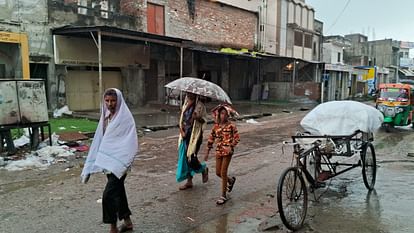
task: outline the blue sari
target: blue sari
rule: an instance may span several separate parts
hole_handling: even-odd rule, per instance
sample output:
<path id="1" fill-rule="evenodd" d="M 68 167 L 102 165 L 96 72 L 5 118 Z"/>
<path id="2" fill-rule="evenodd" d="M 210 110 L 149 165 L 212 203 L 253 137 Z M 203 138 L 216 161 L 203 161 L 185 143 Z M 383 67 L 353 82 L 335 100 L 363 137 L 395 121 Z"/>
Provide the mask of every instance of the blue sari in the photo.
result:
<path id="1" fill-rule="evenodd" d="M 190 166 L 189 168 L 187 157 L 187 150 L 186 141 L 182 140 L 179 146 L 178 154 L 179 156 L 176 173 L 176 178 L 177 182 L 181 182 L 185 180 L 190 176 L 194 176 L 197 173 L 201 173 L 205 170 L 206 166 L 206 164 L 204 161 L 200 162 L 201 166 L 198 170 L 193 170 Z"/>

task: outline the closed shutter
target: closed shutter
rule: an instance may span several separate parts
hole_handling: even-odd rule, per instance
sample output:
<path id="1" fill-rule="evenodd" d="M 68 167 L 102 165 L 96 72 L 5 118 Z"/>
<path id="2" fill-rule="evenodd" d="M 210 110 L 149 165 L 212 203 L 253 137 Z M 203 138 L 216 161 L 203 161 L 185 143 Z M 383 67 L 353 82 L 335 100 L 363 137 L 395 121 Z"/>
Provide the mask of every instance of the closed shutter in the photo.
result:
<path id="1" fill-rule="evenodd" d="M 147 3 L 147 32 L 160 35 L 164 35 L 164 7 L 162 6 L 149 3 Z"/>

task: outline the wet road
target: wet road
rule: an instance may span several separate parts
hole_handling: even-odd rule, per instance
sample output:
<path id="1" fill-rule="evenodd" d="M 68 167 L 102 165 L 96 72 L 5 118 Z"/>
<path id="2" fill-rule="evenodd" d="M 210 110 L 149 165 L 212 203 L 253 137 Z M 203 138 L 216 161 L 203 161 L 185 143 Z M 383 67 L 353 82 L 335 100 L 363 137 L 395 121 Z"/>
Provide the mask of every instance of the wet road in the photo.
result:
<path id="1" fill-rule="evenodd" d="M 220 181 L 214 174 L 215 165 L 213 160 L 209 160 L 210 172 L 210 181 L 206 184 L 201 184 L 201 177 L 195 177 L 193 190 L 179 191 L 175 182 L 176 144 L 176 129 L 153 132 L 140 139 L 140 156 L 126 180 L 126 186 L 136 232 L 259 232 L 258 227 L 263 221 L 272 220 L 277 226 L 265 232 L 287 232 L 278 219 L 275 196 L 277 180 L 283 169 L 289 166 L 291 159 L 291 148 L 282 146 L 281 142 L 287 139 L 299 129 L 298 123 L 305 113 L 298 111 L 292 113 L 281 113 L 274 116 L 258 119 L 259 124 L 237 123 L 241 136 L 241 142 L 230 165 L 229 173 L 238 178 L 230 200 L 223 206 L 216 206 L 215 201 L 219 195 Z M 414 152 L 412 129 L 403 129 L 399 128 L 390 133 L 379 131 L 375 138 L 378 166 L 375 192 L 368 193 L 363 183 L 359 167 L 332 180 L 327 189 L 318 191 L 316 201 L 312 201 L 309 207 L 305 227 L 301 232 L 412 232 L 414 225 L 412 209 L 414 208 L 413 179 L 414 158 L 408 157 L 407 153 Z M 0 169 L 0 232 L 107 232 L 107 226 L 101 223 L 101 204 L 99 203 L 105 183 L 105 177 L 99 174 L 93 176 L 87 185 L 79 184 L 80 162 L 75 160 L 70 164 L 55 165 L 44 171 L 35 170 L 19 172 L 6 172 Z"/>
<path id="2" fill-rule="evenodd" d="M 377 179 L 374 192 L 368 192 L 363 183 L 361 176 L 361 169 L 356 169 L 333 180 L 330 187 L 317 202 L 312 203 L 309 216 L 312 221 L 308 221 L 304 231 L 329 232 L 395 232 L 404 233 L 413 232 L 414 226 L 413 216 L 414 198 L 411 191 L 414 187 L 414 182 L 412 178 L 414 174 L 414 159 L 406 154 L 414 152 L 414 146 L 412 143 L 414 136 L 412 129 L 408 128 L 398 128 L 389 133 L 382 131 L 377 133 L 374 144 L 376 148 L 378 169 L 377 170 Z"/>

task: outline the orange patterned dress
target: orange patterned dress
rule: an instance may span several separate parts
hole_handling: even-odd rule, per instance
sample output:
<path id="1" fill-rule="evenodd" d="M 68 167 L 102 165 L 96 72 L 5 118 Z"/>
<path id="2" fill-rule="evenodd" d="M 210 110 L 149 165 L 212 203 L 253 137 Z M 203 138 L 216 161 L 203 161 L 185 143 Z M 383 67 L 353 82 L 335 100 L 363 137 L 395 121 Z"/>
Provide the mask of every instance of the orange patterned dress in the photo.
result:
<path id="1" fill-rule="evenodd" d="M 217 123 L 215 123 L 211 131 L 211 133 L 208 139 L 208 143 L 207 145 L 210 150 L 212 148 L 214 143 L 216 143 L 217 144 L 216 149 L 216 157 L 227 156 L 232 155 L 234 151 L 234 147 L 237 145 L 240 140 L 240 135 L 239 137 L 238 131 L 235 125 L 231 122 L 228 122 L 223 125 L 221 125 Z"/>

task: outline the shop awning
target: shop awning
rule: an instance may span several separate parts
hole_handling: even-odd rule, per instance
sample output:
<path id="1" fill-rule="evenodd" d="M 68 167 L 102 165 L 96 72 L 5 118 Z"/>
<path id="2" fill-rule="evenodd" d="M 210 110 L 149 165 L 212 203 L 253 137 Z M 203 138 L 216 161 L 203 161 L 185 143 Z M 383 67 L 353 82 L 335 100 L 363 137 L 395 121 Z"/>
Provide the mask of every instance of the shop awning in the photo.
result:
<path id="1" fill-rule="evenodd" d="M 65 26 L 61 27 L 52 29 L 52 35 L 62 35 L 78 37 L 85 37 L 90 38 L 92 32 L 96 37 L 98 32 L 100 32 L 103 40 L 108 40 L 115 41 L 117 40 L 125 42 L 126 41 L 139 41 L 148 42 L 166 45 L 180 47 L 184 44 L 182 43 L 191 41 L 179 38 L 165 36 L 148 33 L 137 31 L 128 30 L 115 27 L 105 26 Z"/>

